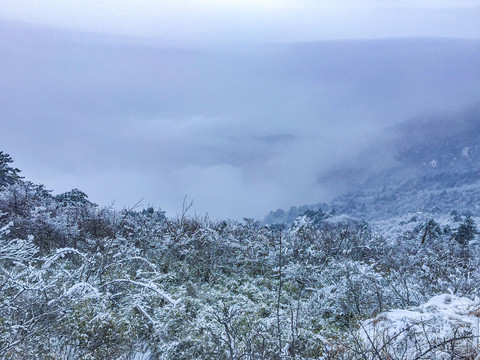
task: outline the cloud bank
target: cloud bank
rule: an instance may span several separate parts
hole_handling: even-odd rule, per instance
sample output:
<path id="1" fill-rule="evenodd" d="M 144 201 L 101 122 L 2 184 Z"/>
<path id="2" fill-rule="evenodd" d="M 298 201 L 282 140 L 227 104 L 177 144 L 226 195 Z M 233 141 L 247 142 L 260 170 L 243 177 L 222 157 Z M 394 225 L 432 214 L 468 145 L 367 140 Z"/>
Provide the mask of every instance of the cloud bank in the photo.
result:
<path id="1" fill-rule="evenodd" d="M 58 192 L 77 187 L 88 193 L 92 200 L 103 205 L 129 206 L 144 198 L 143 203 L 161 207 L 172 216 L 179 212 L 185 195 L 195 203 L 194 211 L 214 217 L 261 217 L 272 209 L 328 200 L 333 194 L 331 188 L 319 181 L 367 145 L 373 130 L 427 112 L 460 108 L 480 99 L 480 42 L 471 40 L 412 39 L 408 40 L 336 41 L 274 45 L 189 46 L 176 44 L 26 27 L 2 22 L 0 36 L 0 107 L 2 111 L 0 142 L 3 150 L 11 154 L 28 179 L 43 183 Z"/>

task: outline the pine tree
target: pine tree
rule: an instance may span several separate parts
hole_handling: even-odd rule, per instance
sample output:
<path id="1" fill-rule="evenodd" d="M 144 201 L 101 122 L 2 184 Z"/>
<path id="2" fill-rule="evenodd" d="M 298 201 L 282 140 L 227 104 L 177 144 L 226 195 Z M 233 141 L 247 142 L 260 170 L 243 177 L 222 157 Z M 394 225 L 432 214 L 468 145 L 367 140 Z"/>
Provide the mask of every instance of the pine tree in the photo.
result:
<path id="1" fill-rule="evenodd" d="M 7 154 L 0 150 L 0 188 L 6 185 L 10 185 L 16 182 L 21 177 L 17 174 L 21 171 L 19 169 L 11 167 L 10 165 L 13 161 L 11 157 Z"/>
<path id="2" fill-rule="evenodd" d="M 455 233 L 454 237 L 457 242 L 463 245 L 467 245 L 469 241 L 473 240 L 478 232 L 474 221 L 470 216 L 466 216 L 464 222 L 460 225 Z"/>

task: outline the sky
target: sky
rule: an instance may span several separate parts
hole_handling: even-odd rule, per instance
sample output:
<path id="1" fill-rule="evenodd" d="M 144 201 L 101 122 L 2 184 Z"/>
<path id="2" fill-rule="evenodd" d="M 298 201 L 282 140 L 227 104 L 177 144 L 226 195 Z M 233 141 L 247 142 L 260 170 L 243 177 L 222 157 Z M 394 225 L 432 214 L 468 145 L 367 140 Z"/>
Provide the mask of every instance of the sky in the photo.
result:
<path id="1" fill-rule="evenodd" d="M 353 39 L 364 38 L 434 36 L 472 38 L 478 38 L 479 31 L 480 0 L 253 0 L 68 0 L 3 0 L 0 4 L 0 18 L 79 30 L 180 41 L 203 42 L 276 42 L 313 41 L 325 39 Z"/>
<path id="2" fill-rule="evenodd" d="M 216 218 L 264 217 L 270 210 L 329 200 L 338 188 L 321 180 L 370 144 L 376 130 L 421 114 L 459 109 L 480 101 L 480 79 L 480 1 L 312 1 L 306 0 L 222 1 L 218 0 L 152 1 L 117 1 L 3 0 L 0 4 L 0 69 L 1 149 L 11 155 L 27 179 L 44 184 L 56 194 L 76 187 L 86 192 L 94 202 L 119 208 L 132 206 L 142 199 L 142 205 L 162 208 L 171 216 L 180 213 L 184 197 L 194 202 L 191 212 Z"/>

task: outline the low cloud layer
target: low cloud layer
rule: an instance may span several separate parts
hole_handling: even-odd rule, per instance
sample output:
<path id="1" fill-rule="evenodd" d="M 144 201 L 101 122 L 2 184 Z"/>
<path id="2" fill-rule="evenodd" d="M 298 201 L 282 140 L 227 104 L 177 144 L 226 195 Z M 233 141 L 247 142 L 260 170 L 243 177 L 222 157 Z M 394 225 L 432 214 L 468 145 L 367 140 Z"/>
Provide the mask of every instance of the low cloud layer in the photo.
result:
<path id="1" fill-rule="evenodd" d="M 194 211 L 216 217 L 261 217 L 271 209 L 327 200 L 332 196 L 331 189 L 319 181 L 367 145 L 374 130 L 426 112 L 439 112 L 463 107 L 480 100 L 480 42 L 467 40 L 396 40 L 301 43 L 280 45 L 213 47 L 191 47 L 106 36 L 96 37 L 80 33 L 43 29 L 32 29 L 4 23 L 0 33 L 0 106 L 2 113 L 0 139 L 1 149 L 11 154 L 26 177 L 58 192 L 77 187 L 88 193 L 92 200 L 103 205 L 129 206 L 144 198 L 143 204 L 160 207 L 172 215 L 179 212 L 185 195 L 195 203 Z"/>

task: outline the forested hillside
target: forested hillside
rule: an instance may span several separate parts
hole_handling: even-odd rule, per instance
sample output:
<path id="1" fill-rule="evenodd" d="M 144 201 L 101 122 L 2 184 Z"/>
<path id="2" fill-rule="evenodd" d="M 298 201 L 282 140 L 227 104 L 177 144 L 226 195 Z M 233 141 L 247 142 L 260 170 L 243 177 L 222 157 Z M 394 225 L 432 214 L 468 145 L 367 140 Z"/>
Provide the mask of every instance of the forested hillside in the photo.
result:
<path id="1" fill-rule="evenodd" d="M 417 217 L 396 225 L 397 233 L 373 231 L 367 222 L 332 212 L 308 211 L 290 226 L 267 226 L 251 219 L 241 221 L 217 220 L 190 216 L 187 202 L 178 217 L 168 218 L 161 210 L 132 208 L 120 211 L 101 207 L 89 201 L 86 194 L 76 189 L 56 196 L 44 186 L 24 180 L 8 155 L 0 152 L 0 358 L 7 359 L 397 359 L 473 359 L 478 357 L 480 258 L 480 244 L 477 239 L 476 218 L 457 212 L 441 219 Z"/>
<path id="2" fill-rule="evenodd" d="M 450 214 L 452 211 L 480 216 L 480 145 L 480 104 L 467 110 L 447 115 L 432 115 L 417 117 L 380 131 L 363 152 L 357 154 L 344 164 L 340 164 L 330 172 L 325 173 L 320 179 L 320 183 L 328 187 L 342 182 L 345 190 L 329 202 L 293 207 L 287 211 L 280 209 L 270 212 L 263 221 L 268 224 L 282 223 L 289 225 L 307 210 L 335 211 L 371 221 L 385 220 L 404 216 L 406 214 L 426 213 L 433 217 Z"/>

